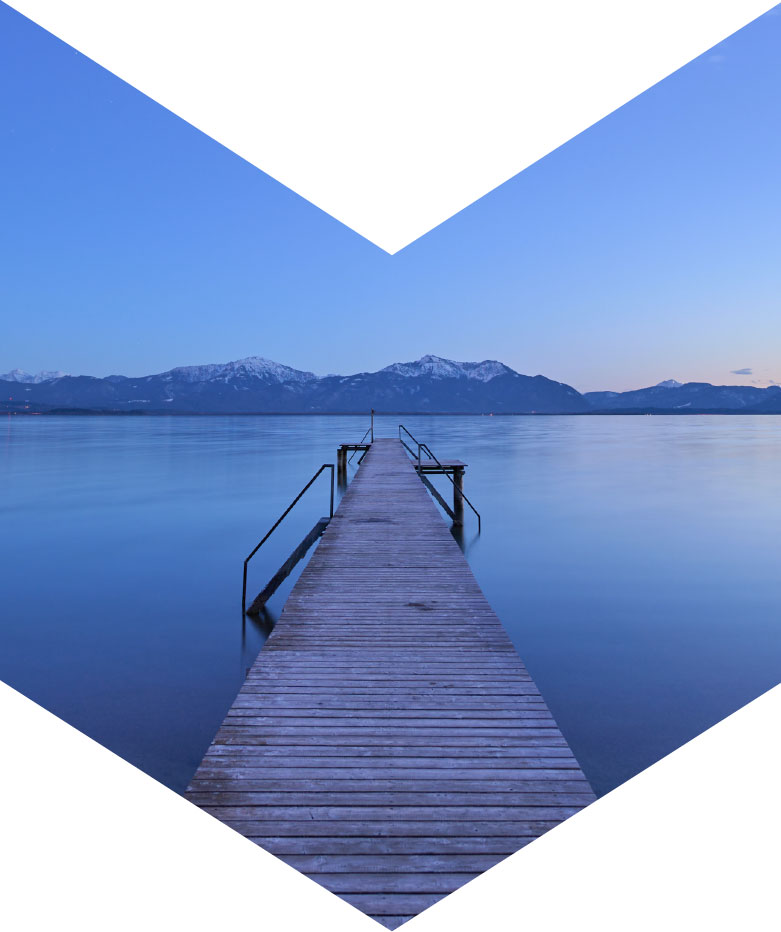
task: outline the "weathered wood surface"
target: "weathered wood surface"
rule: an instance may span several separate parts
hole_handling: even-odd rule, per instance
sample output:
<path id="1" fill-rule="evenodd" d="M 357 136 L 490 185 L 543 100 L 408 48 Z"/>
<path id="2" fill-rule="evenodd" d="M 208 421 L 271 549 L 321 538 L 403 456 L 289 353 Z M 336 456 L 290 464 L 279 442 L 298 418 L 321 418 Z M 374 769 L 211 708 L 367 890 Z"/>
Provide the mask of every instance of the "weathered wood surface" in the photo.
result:
<path id="1" fill-rule="evenodd" d="M 289 598 L 274 629 L 187 790 L 190 800 L 392 929 L 590 803 L 594 796 L 548 709 L 398 441 L 376 439 Z"/>

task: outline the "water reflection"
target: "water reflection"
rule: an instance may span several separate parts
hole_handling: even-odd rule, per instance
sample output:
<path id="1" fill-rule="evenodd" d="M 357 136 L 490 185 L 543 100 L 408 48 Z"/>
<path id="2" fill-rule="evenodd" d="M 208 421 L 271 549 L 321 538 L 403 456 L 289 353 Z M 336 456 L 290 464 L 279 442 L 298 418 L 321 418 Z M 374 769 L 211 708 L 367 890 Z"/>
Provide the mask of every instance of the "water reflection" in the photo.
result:
<path id="1" fill-rule="evenodd" d="M 449 530 L 468 560 L 471 551 L 480 537 L 481 531 L 477 530 L 472 532 L 466 529 L 464 524 L 458 525 L 452 523 Z"/>
<path id="2" fill-rule="evenodd" d="M 241 662 L 240 667 L 243 678 L 245 678 L 260 650 L 270 635 L 278 618 L 267 606 L 262 606 L 258 614 L 248 615 L 241 613 Z"/>

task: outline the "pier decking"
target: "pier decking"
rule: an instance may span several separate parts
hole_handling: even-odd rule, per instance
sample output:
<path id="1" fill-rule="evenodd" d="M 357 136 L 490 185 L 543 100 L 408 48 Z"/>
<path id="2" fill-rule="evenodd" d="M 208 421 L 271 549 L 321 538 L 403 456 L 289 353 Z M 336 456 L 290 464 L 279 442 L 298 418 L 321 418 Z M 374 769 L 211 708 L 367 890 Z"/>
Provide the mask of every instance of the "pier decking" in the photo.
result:
<path id="1" fill-rule="evenodd" d="M 539 693 L 398 440 L 374 440 L 190 785 L 188 799 L 392 929 L 579 810 L 593 799 L 592 791 Z"/>

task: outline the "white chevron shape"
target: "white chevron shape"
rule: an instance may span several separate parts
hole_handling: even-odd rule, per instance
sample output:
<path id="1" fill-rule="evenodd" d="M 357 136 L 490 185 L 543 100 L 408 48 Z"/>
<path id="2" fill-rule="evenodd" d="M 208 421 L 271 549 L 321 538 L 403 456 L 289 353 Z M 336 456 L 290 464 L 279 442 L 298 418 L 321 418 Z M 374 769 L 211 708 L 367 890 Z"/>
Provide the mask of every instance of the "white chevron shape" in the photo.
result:
<path id="1" fill-rule="evenodd" d="M 166 0 L 16 0 L 10 5 L 389 253 L 396 252 L 772 7 L 767 0 L 487 0 L 477 5 L 459 0 L 401 0 L 382 4 L 365 0 L 289 0 L 285 2 Z"/>

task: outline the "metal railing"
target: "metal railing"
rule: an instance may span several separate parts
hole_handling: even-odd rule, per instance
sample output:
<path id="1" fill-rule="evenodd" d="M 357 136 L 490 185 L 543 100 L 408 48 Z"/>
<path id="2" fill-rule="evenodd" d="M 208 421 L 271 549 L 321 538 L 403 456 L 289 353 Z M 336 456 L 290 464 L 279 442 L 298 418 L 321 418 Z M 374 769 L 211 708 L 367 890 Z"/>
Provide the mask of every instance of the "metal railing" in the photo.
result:
<path id="1" fill-rule="evenodd" d="M 372 431 L 372 427 L 368 428 L 363 436 L 359 442 L 359 444 L 363 444 L 365 441 L 367 436 L 369 436 Z M 347 461 L 349 465 L 359 449 L 354 449 L 351 454 Z"/>
<path id="2" fill-rule="evenodd" d="M 372 407 L 370 414 L 371 421 L 370 422 L 370 427 L 366 431 L 361 439 L 360 444 L 363 444 L 368 436 L 372 436 L 370 442 L 374 443 L 374 416 L 375 412 Z M 347 461 L 348 465 L 352 460 L 358 450 L 354 450 Z M 364 459 L 362 455 L 361 460 Z"/>
<path id="3" fill-rule="evenodd" d="M 418 458 L 418 454 L 415 453 L 404 440 L 402 437 L 402 431 L 410 438 L 415 445 L 419 446 L 419 443 L 403 424 L 399 424 L 399 440 L 405 448 L 414 458 Z"/>
<path id="4" fill-rule="evenodd" d="M 333 518 L 334 510 L 334 463 L 322 465 L 299 493 L 280 517 L 244 561 L 243 570 L 242 613 L 246 613 L 247 568 L 250 561 L 307 491 L 314 483 L 322 472 L 326 469 L 330 469 L 331 473 L 330 480 L 330 507 L 329 518 Z"/>
<path id="5" fill-rule="evenodd" d="M 399 424 L 399 440 L 412 457 L 417 460 L 417 466 L 418 474 L 422 476 L 422 459 L 421 454 L 424 450 L 431 460 L 435 462 L 441 471 L 449 480 L 454 488 L 454 493 L 460 496 L 467 504 L 476 516 L 478 521 L 478 531 L 481 531 L 481 515 L 468 498 L 461 488 L 458 487 L 454 479 L 433 453 L 428 445 L 417 440 L 403 424 Z M 408 436 L 417 447 L 417 454 L 412 450 L 402 437 L 402 431 Z"/>

